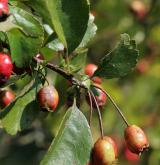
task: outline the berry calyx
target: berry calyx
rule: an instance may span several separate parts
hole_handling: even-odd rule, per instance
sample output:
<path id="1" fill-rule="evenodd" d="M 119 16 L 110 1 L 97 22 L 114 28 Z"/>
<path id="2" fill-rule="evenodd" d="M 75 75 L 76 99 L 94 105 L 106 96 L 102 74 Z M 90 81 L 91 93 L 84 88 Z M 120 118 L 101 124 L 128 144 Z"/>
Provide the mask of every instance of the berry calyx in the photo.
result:
<path id="1" fill-rule="evenodd" d="M 125 158 L 130 162 L 135 163 L 140 161 L 140 159 L 139 155 L 136 154 L 132 152 L 127 148 L 125 148 L 125 152 L 124 155 L 125 153 Z"/>
<path id="2" fill-rule="evenodd" d="M 84 69 L 85 74 L 89 76 L 90 77 L 91 77 L 95 74 L 94 73 L 97 69 L 98 68 L 97 65 L 93 64 L 89 64 L 85 66 L 85 71 Z M 92 81 L 98 84 L 101 84 L 102 83 L 102 79 L 99 77 L 96 76 L 92 78 Z"/>
<path id="3" fill-rule="evenodd" d="M 137 154 L 141 154 L 144 151 L 148 149 L 149 145 L 149 143 L 146 135 L 143 130 L 139 127 L 135 125 L 130 125 L 132 126 L 128 126 L 125 130 L 124 135 L 126 143 L 127 146 L 130 151 Z"/>
<path id="4" fill-rule="evenodd" d="M 48 86 L 47 86 L 40 89 L 40 92 L 39 90 L 37 97 L 38 95 L 38 101 L 41 107 L 42 108 L 48 111 L 55 111 L 59 102 L 59 96 L 57 91 L 54 86 L 50 86 L 52 85 Z"/>
<path id="5" fill-rule="evenodd" d="M 117 153 L 117 146 L 113 139 L 110 137 L 106 136 L 102 138 L 99 138 L 94 145 L 92 154 L 93 158 L 92 156 L 93 161 L 93 165 L 110 165 L 116 161 L 118 151 Z"/>
<path id="6" fill-rule="evenodd" d="M 8 1 L 9 0 L 0 0 L 0 20 L 3 21 L 7 18 L 9 14 Z"/>
<path id="7" fill-rule="evenodd" d="M 13 66 L 10 56 L 6 54 L 2 53 L 0 53 L 0 84 L 2 84 L 6 82 L 9 78 L 11 75 L 13 70 Z"/>
<path id="8" fill-rule="evenodd" d="M 0 102 L 0 106 L 2 109 L 9 105 L 14 99 L 15 97 L 14 93 L 10 90 L 2 90 L 4 91 L 0 91 L 0 99 L 1 97 Z"/>

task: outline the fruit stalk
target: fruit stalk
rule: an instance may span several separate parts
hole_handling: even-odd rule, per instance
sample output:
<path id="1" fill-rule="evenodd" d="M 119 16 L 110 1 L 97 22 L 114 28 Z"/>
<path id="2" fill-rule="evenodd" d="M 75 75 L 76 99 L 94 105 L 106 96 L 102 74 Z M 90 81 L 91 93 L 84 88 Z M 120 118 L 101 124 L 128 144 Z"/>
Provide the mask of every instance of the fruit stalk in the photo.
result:
<path id="1" fill-rule="evenodd" d="M 96 107 L 98 115 L 99 123 L 101 135 L 102 140 L 104 136 L 103 126 L 102 122 L 102 118 L 99 106 L 97 102 L 96 98 L 94 94 L 90 89 L 89 92 L 93 98 L 96 105 Z"/>
<path id="2" fill-rule="evenodd" d="M 93 106 L 91 93 L 90 93 L 88 89 L 87 93 L 89 97 L 90 109 L 89 121 L 89 125 L 91 125 L 92 116 L 93 112 Z"/>
<path id="3" fill-rule="evenodd" d="M 97 86 L 93 85 L 91 86 L 95 86 L 93 87 L 97 88 L 103 91 L 109 99 L 117 111 L 120 115 L 123 120 L 127 126 L 128 128 L 129 124 L 126 118 L 119 107 L 117 105 L 110 95 L 104 90 L 101 88 Z"/>

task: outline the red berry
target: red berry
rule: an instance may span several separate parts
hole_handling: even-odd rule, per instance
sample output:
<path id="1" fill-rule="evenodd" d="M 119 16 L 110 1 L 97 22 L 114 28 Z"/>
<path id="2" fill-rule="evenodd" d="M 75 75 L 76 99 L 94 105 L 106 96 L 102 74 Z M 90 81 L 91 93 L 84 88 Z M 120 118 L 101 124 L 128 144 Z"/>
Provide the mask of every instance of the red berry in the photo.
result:
<path id="1" fill-rule="evenodd" d="M 7 15 L 8 17 L 9 11 L 8 4 L 8 0 L 0 0 L 0 20 L 1 18 L 4 19 L 2 18 L 6 19 Z"/>
<path id="2" fill-rule="evenodd" d="M 41 88 L 39 92 L 38 93 L 38 100 L 41 107 L 49 111 L 55 111 L 57 106 L 59 102 L 59 96 L 57 91 L 54 86 L 47 86 L 42 88 Z"/>
<path id="3" fill-rule="evenodd" d="M 95 87 L 91 88 L 91 89 L 96 98 L 97 102 L 100 107 L 104 106 L 106 103 L 107 97 L 105 93 L 101 90 Z M 96 105 L 95 105 L 93 97 L 92 96 L 92 101 L 94 106 L 96 107 Z M 103 87 L 98 84 L 93 84 L 95 85 L 101 88 Z"/>
<path id="4" fill-rule="evenodd" d="M 5 83 L 11 75 L 12 74 L 13 66 L 10 56 L 6 54 L 2 53 L 0 53 L 0 84 Z"/>
<path id="5" fill-rule="evenodd" d="M 117 157 L 117 147 L 115 143 L 112 138 L 111 138 L 107 136 L 104 137 L 99 139 L 98 139 L 96 143 L 94 144 L 92 157 L 93 161 L 93 165 L 109 165 L 115 162 Z"/>
<path id="6" fill-rule="evenodd" d="M 132 151 L 134 153 L 139 154 L 143 152 L 144 150 L 148 149 L 149 145 L 149 143 L 147 137 L 142 129 L 135 125 L 130 125 L 132 126 L 128 126 L 125 130 L 124 136 L 125 138 L 126 144 L 130 151 Z"/>
<path id="7" fill-rule="evenodd" d="M 136 69 L 139 73 L 144 74 L 149 70 L 149 62 L 145 59 L 140 60 L 137 64 Z"/>
<path id="8" fill-rule="evenodd" d="M 41 54 L 37 54 L 36 57 L 37 58 L 41 60 L 44 60 L 44 56 Z"/>
<path id="9" fill-rule="evenodd" d="M 131 162 L 135 163 L 140 161 L 140 157 L 136 154 L 131 152 L 127 147 L 125 150 L 125 158 L 130 162 Z"/>
<path id="10" fill-rule="evenodd" d="M 148 11 L 147 7 L 146 6 L 142 1 L 138 0 L 134 0 L 131 4 L 130 8 L 134 15 L 139 19 L 143 19 L 146 15 Z"/>
<path id="11" fill-rule="evenodd" d="M 1 91 L 0 94 L 0 99 L 1 97 L 0 102 L 0 106 L 2 109 L 9 105 L 14 99 L 15 97 L 14 93 L 10 90 L 3 90 L 5 91 Z"/>
<path id="12" fill-rule="evenodd" d="M 94 73 L 97 69 L 98 68 L 97 65 L 93 64 L 89 64 L 85 66 L 85 74 L 89 76 L 90 77 L 91 77 L 95 74 Z M 102 83 L 102 79 L 101 78 L 96 76 L 97 77 L 94 77 L 92 78 L 93 82 L 100 84 Z"/>

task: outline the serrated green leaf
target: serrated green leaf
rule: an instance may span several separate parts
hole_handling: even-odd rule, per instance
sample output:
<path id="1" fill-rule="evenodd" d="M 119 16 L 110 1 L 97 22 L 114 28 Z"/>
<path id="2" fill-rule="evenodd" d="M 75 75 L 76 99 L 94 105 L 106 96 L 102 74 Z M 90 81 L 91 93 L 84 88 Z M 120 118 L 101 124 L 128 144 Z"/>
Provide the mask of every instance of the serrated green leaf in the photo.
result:
<path id="1" fill-rule="evenodd" d="M 133 40 L 131 40 L 128 34 L 122 34 L 121 37 L 121 41 L 115 49 L 104 57 L 101 62 L 101 63 L 96 71 L 94 75 L 109 79 L 112 78 L 116 78 L 125 76 L 131 72 L 135 66 L 137 62 L 137 60 L 139 53 L 136 47 L 136 42 Z"/>
<path id="2" fill-rule="evenodd" d="M 14 135 L 19 131 L 29 128 L 31 125 L 31 124 L 35 118 L 38 113 L 38 108 L 37 103 L 35 99 L 36 92 L 36 88 L 32 81 L 31 83 L 26 86 L 16 98 L 13 102 L 2 111 L 0 115 L 1 121 L 3 127 L 9 134 Z"/>
<path id="3" fill-rule="evenodd" d="M 92 139 L 91 132 L 86 119 L 82 112 L 78 110 L 78 109 L 75 104 L 67 111 L 67 112 L 62 122 L 59 130 L 57 135 L 53 141 L 46 155 L 42 161 L 41 160 L 41 165 L 85 165 L 88 161 L 90 156 L 90 152 L 92 147 Z"/>
<path id="4" fill-rule="evenodd" d="M 68 52 L 69 54 L 75 49 L 76 49 L 81 42 L 83 38 L 86 31 L 89 17 L 89 4 L 87 0 L 80 0 L 78 1 L 72 0 L 30 0 L 25 3 L 30 4 L 30 6 L 37 12 L 38 12 L 45 22 L 51 26 L 55 31 L 57 33 L 58 37 L 65 47 L 68 48 Z"/>

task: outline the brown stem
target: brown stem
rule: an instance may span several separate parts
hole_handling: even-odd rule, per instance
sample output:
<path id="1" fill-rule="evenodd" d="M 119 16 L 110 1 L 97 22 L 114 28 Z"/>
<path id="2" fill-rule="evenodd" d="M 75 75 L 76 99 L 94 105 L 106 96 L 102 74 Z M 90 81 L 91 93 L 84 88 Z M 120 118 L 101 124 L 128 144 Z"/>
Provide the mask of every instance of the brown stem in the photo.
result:
<path id="1" fill-rule="evenodd" d="M 92 98 L 90 93 L 88 89 L 87 93 L 89 98 L 90 109 L 89 120 L 89 124 L 91 127 L 91 123 L 93 112 L 93 107 Z"/>
<path id="2" fill-rule="evenodd" d="M 34 62 L 41 64 L 45 64 L 46 67 L 54 71 L 62 76 L 66 79 L 70 81 L 70 83 L 71 81 L 73 85 L 76 85 L 84 89 L 88 89 L 82 82 L 75 78 L 72 74 L 65 71 L 57 65 L 53 64 L 49 62 L 47 63 L 43 60 L 40 59 L 36 57 L 33 58 Z"/>
<path id="3" fill-rule="evenodd" d="M 95 96 L 91 90 L 89 90 L 89 91 L 93 98 L 96 105 L 96 109 L 98 114 L 99 123 L 101 135 L 102 140 L 104 136 L 103 126 L 101 114 L 100 109 Z"/>
<path id="4" fill-rule="evenodd" d="M 129 125 L 129 124 L 126 118 L 119 107 L 117 105 L 113 99 L 106 91 L 99 87 L 94 85 L 91 85 L 94 87 L 99 89 L 103 92 L 104 92 L 111 102 L 117 111 L 120 115 L 123 120 L 128 127 Z"/>
<path id="5" fill-rule="evenodd" d="M 73 75 L 69 73 L 66 72 L 57 65 L 53 64 L 49 62 L 46 64 L 46 67 L 58 73 L 68 80 L 71 80 L 72 82 Z M 45 62 L 45 61 L 35 57 L 32 59 L 37 63 L 44 64 Z"/>

